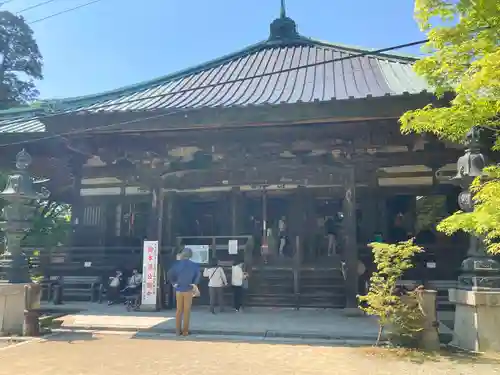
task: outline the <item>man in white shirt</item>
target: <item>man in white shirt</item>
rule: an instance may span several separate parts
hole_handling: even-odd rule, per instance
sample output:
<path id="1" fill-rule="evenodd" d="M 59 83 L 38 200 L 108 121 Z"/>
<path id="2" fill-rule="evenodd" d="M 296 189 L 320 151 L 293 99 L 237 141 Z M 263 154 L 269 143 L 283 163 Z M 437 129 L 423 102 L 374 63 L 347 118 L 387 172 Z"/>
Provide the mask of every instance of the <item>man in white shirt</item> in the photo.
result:
<path id="1" fill-rule="evenodd" d="M 209 278 L 208 285 L 209 289 L 210 305 L 210 311 L 215 315 L 215 306 L 218 305 L 221 313 L 224 309 L 224 287 L 227 286 L 227 279 L 225 274 L 223 268 L 218 265 L 216 261 L 212 261 L 209 268 L 206 268 L 203 273 L 203 276 Z"/>

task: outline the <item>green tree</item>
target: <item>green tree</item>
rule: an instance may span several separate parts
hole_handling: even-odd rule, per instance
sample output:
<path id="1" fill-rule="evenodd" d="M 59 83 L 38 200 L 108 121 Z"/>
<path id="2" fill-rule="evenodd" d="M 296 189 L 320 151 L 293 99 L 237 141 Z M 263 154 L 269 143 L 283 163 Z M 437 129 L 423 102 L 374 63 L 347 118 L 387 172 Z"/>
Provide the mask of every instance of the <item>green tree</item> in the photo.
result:
<path id="1" fill-rule="evenodd" d="M 42 70 L 42 57 L 37 44 L 34 38 L 33 31 L 25 21 L 23 17 L 15 15 L 7 11 L 0 11 L 0 109 L 5 109 L 17 105 L 28 103 L 37 97 L 39 93 L 34 84 L 34 79 L 43 79 Z"/>
<path id="2" fill-rule="evenodd" d="M 31 229 L 27 232 L 26 236 L 22 241 L 22 245 L 26 247 L 33 247 L 41 249 L 56 246 L 61 243 L 66 245 L 71 229 L 70 221 L 71 217 L 71 205 L 50 200 L 40 200 L 35 202 L 36 206 Z M 0 173 L 0 192 L 4 189 L 7 179 L 5 173 Z M 2 210 L 6 202 L 0 199 L 0 211 Z"/>
<path id="3" fill-rule="evenodd" d="M 430 55 L 418 61 L 415 65 L 416 72 L 425 78 L 435 89 L 439 98 L 448 93 L 453 96 L 449 106 L 439 107 L 432 105 L 405 113 L 400 119 L 403 133 L 432 133 L 441 138 L 457 142 L 463 140 L 466 133 L 476 126 L 494 132 L 495 138 L 493 150 L 500 150 L 499 124 L 500 105 L 500 2 L 489 0 L 415 0 L 415 17 L 421 29 L 427 33 L 429 40 L 425 48 Z M 485 238 L 490 253 L 500 253 L 500 245 L 497 240 L 500 236 L 500 166 L 488 167 L 485 172 L 489 178 L 475 181 L 472 188 L 474 193 L 475 209 L 472 213 L 457 212 L 440 223 L 437 229 L 449 234 L 462 230 Z"/>
<path id="4" fill-rule="evenodd" d="M 416 292 L 412 292 L 402 296 L 396 292 L 398 282 L 406 271 L 414 267 L 412 260 L 416 254 L 423 252 L 421 247 L 414 245 L 413 240 L 396 244 L 374 243 L 368 244 L 372 249 L 377 270 L 372 275 L 370 279 L 370 286 L 367 294 L 363 296 L 358 296 L 362 308 L 367 314 L 379 317 L 379 334 L 377 340 L 377 345 L 380 340 L 383 329 L 389 327 L 388 338 L 393 344 L 402 345 L 415 345 L 422 328 L 423 315 L 419 307 Z"/>
<path id="5" fill-rule="evenodd" d="M 48 200 L 50 201 L 41 201 L 37 202 L 37 209 L 36 209 L 32 227 L 23 241 L 23 245 L 29 247 L 48 248 L 56 246 L 59 244 L 67 244 L 68 237 L 71 231 L 70 218 L 71 220 L 71 209 L 70 205 Z"/>

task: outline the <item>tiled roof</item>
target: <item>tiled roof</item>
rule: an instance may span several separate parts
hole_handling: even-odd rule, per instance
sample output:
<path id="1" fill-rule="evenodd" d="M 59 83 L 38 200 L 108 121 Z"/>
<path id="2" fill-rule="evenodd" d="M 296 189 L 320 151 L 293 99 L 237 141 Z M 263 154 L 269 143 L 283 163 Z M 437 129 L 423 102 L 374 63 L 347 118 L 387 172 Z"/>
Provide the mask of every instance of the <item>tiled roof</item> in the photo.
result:
<path id="1" fill-rule="evenodd" d="M 62 111 L 77 111 L 100 112 L 196 109 L 210 107 L 224 107 L 340 100 L 408 94 L 415 94 L 425 91 L 431 91 L 424 81 L 413 72 L 412 67 L 415 59 L 401 56 L 385 54 L 356 56 L 369 51 L 316 41 L 299 35 L 294 22 L 288 18 L 275 20 L 271 26 L 271 35 L 269 39 L 240 51 L 196 67 L 148 82 L 102 94 L 50 102 L 54 106 Z M 330 62 L 335 59 L 343 60 Z"/>
<path id="2" fill-rule="evenodd" d="M 25 118 L 10 118 L 0 119 L 0 133 L 27 133 L 46 132 L 46 127 L 42 122 L 36 118 L 29 119 Z"/>
<path id="3" fill-rule="evenodd" d="M 312 43 L 289 46 L 264 46 L 246 54 L 203 69 L 157 83 L 145 88 L 130 92 L 80 108 L 92 111 L 122 111 L 239 106 L 353 99 L 391 95 L 413 94 L 428 90 L 425 82 L 414 74 L 410 62 L 392 58 L 364 56 L 341 61 L 315 65 L 300 69 L 293 69 L 304 65 L 315 64 L 323 61 L 341 58 L 358 54 L 338 47 Z"/>

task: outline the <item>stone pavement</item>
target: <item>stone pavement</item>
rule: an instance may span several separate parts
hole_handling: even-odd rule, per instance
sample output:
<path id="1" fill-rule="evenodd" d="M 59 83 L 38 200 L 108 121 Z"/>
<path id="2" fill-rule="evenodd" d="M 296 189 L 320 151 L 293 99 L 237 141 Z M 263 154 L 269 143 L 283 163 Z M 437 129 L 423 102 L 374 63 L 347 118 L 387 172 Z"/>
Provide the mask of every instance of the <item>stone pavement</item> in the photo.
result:
<path id="1" fill-rule="evenodd" d="M 386 356 L 370 348 L 346 348 L 319 346 L 249 343 L 201 342 L 185 338 L 170 340 L 138 339 L 128 332 L 117 335 L 81 334 L 64 334 L 53 336 L 43 341 L 30 343 L 0 350 L 0 375 L 24 374 L 35 375 L 117 375 L 130 374 L 152 375 L 168 373 L 182 375 L 219 375 L 224 374 L 257 375 L 288 375 L 292 374 L 311 375 L 350 375 L 354 374 L 375 375 L 492 375 L 499 374 L 500 366 L 498 362 L 481 358 L 475 359 L 468 357 L 402 357 Z"/>
<path id="2" fill-rule="evenodd" d="M 343 315 L 341 310 L 309 309 L 302 309 L 298 311 L 291 309 L 269 308 L 253 308 L 240 313 L 230 311 L 214 315 L 209 312 L 206 307 L 200 307 L 193 310 L 191 318 L 191 332 L 199 334 L 251 336 L 266 337 L 294 337 L 343 340 L 341 339 L 376 341 L 378 327 L 376 319 L 368 317 L 347 317 Z M 79 330 L 145 331 L 162 333 L 175 331 L 175 312 L 170 310 L 157 312 L 127 312 L 123 305 L 109 306 L 102 304 L 87 304 L 79 307 L 86 310 L 79 313 L 67 315 L 60 319 L 62 323 L 61 328 Z M 77 304 L 68 304 L 60 307 L 78 309 Z"/>

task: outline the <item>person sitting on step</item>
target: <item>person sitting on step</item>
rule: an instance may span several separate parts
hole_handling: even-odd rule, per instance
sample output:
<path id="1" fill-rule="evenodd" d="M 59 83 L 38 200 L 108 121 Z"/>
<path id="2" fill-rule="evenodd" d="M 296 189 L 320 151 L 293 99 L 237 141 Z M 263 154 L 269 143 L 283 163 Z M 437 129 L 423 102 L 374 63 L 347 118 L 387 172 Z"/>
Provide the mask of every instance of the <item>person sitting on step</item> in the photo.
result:
<path id="1" fill-rule="evenodd" d="M 124 285 L 123 286 L 124 281 L 123 274 L 121 270 L 117 270 L 115 276 L 111 277 L 110 280 L 106 293 L 108 301 L 108 305 L 111 305 L 118 302 L 120 298 L 120 291 L 123 289 Z"/>

